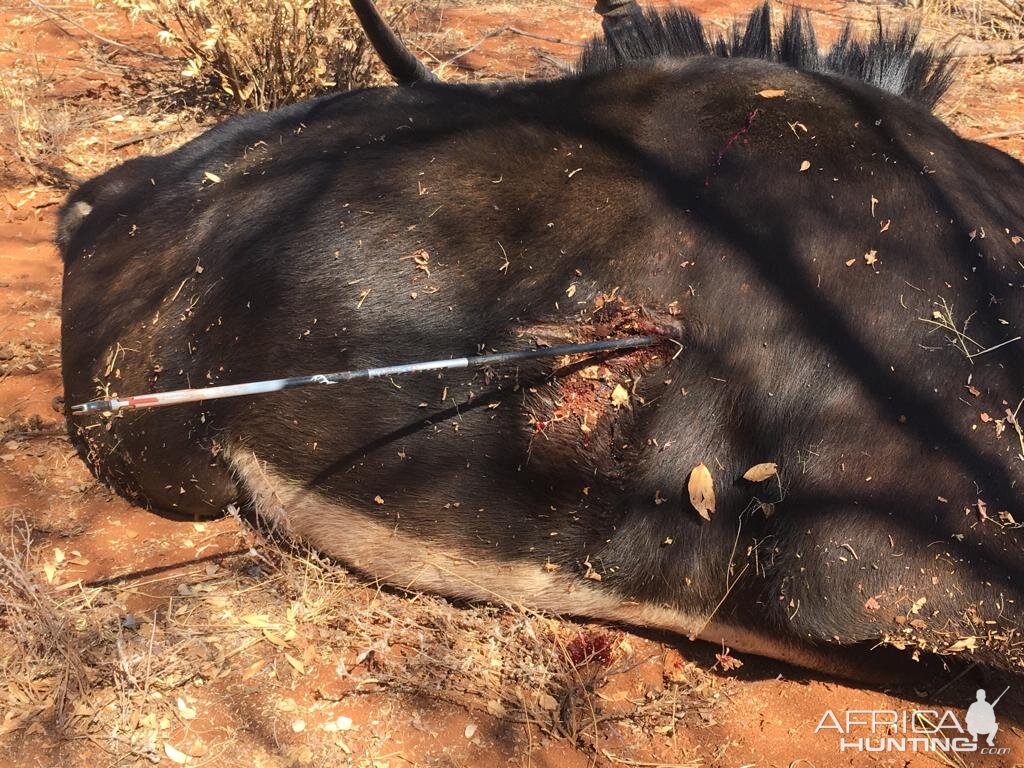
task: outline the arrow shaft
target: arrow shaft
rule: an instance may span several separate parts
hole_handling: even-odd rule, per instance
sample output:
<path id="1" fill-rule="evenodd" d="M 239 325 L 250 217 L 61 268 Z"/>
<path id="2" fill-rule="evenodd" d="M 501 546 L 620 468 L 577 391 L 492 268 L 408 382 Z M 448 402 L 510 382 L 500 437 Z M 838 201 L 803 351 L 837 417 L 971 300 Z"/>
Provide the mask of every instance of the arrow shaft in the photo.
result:
<path id="1" fill-rule="evenodd" d="M 128 409 L 135 410 L 164 407 L 196 402 L 270 393 L 304 386 L 337 384 L 357 380 L 363 380 L 441 370 L 460 369 L 503 364 L 541 358 L 626 350 L 651 346 L 661 340 L 653 336 L 641 336 L 551 347 L 440 360 L 416 362 L 332 373 L 298 376 L 230 385 L 180 390 L 92 401 L 72 406 L 72 413 L 80 416 Z"/>

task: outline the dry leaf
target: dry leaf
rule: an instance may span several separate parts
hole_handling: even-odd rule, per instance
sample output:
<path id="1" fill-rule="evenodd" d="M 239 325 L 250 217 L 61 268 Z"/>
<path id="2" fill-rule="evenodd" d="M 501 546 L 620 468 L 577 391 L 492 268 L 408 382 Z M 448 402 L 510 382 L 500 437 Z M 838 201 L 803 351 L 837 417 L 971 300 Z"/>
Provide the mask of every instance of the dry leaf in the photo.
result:
<path id="1" fill-rule="evenodd" d="M 743 478 L 751 482 L 762 482 L 776 475 L 778 471 L 777 463 L 766 462 L 758 464 L 751 467 L 744 473 Z"/>
<path id="2" fill-rule="evenodd" d="M 799 171 L 805 172 L 811 168 L 811 164 L 809 160 L 805 160 L 801 162 Z"/>
<path id="3" fill-rule="evenodd" d="M 764 89 L 756 94 L 767 99 L 777 98 L 781 97 L 785 95 L 786 91 L 782 89 Z"/>
<path id="4" fill-rule="evenodd" d="M 301 674 L 305 675 L 305 667 L 303 662 L 287 653 L 284 653 L 287 662 L 297 671 Z"/>
<path id="5" fill-rule="evenodd" d="M 195 758 L 201 758 L 205 756 L 208 751 L 207 744 L 200 739 L 197 739 L 188 749 L 188 756 Z"/>
<path id="6" fill-rule="evenodd" d="M 278 647 L 283 647 L 287 645 L 287 640 L 275 633 L 265 629 L 262 632 L 263 637 L 269 642 Z"/>
<path id="7" fill-rule="evenodd" d="M 294 699 L 286 698 L 282 698 L 277 702 L 276 707 L 279 711 L 288 713 L 289 712 L 293 712 L 297 710 L 298 706 Z"/>
<path id="8" fill-rule="evenodd" d="M 715 511 L 715 497 L 713 477 L 705 464 L 701 463 L 692 468 L 687 487 L 691 503 L 700 516 L 707 521 L 711 521 L 711 516 Z"/>
<path id="9" fill-rule="evenodd" d="M 167 757 L 173 762 L 180 765 L 184 765 L 188 761 L 188 756 L 173 746 L 169 743 L 164 743 L 164 751 Z"/>
<path id="10" fill-rule="evenodd" d="M 385 504 L 385 500 L 380 495 L 376 495 L 374 498 L 374 502 L 379 505 L 381 505 Z"/>
<path id="11" fill-rule="evenodd" d="M 743 667 L 743 662 L 739 659 L 733 657 L 727 653 L 716 653 L 716 658 L 723 671 L 727 672 Z"/>
<path id="12" fill-rule="evenodd" d="M 242 680 L 248 680 L 252 678 L 261 671 L 265 664 L 265 660 L 257 660 L 242 673 Z"/>
<path id="13" fill-rule="evenodd" d="M 179 697 L 177 700 L 177 705 L 179 714 L 183 720 L 194 720 L 197 716 L 197 712 L 195 708 L 189 706 L 183 698 Z"/>
<path id="14" fill-rule="evenodd" d="M 611 399 L 612 403 L 616 408 L 628 405 L 630 399 L 629 392 L 621 384 L 617 384 L 614 389 L 611 395 Z"/>
<path id="15" fill-rule="evenodd" d="M 865 261 L 868 265 L 872 265 L 878 262 L 877 255 L 877 250 L 873 249 L 864 254 Z"/>
<path id="16" fill-rule="evenodd" d="M 486 705 L 488 713 L 495 717 L 507 717 L 507 712 L 503 704 L 498 700 L 489 700 Z"/>
<path id="17" fill-rule="evenodd" d="M 208 171 L 204 171 L 204 178 L 212 183 L 220 183 L 222 180 L 220 176 Z"/>
<path id="18" fill-rule="evenodd" d="M 546 693 L 541 693 L 538 698 L 539 705 L 544 709 L 550 711 L 555 711 L 559 709 L 558 701 L 552 696 Z"/>
<path id="19" fill-rule="evenodd" d="M 977 638 L 973 636 L 968 636 L 957 641 L 947 648 L 945 652 L 953 653 L 965 650 L 974 650 L 977 646 Z"/>

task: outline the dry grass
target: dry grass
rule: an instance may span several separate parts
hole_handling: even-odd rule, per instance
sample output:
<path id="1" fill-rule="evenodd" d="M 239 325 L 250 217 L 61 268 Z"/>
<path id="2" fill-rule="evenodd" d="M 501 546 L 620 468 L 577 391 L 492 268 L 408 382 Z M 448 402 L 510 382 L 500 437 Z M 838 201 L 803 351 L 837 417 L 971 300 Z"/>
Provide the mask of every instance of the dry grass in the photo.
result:
<path id="1" fill-rule="evenodd" d="M 237 687 L 273 679 L 273 685 L 254 689 L 246 706 L 267 713 L 268 726 L 287 732 L 297 717 L 313 721 L 324 708 L 391 697 L 407 712 L 418 703 L 443 701 L 522 727 L 526 739 L 563 738 L 597 756 L 610 727 L 647 738 L 672 733 L 683 720 L 706 718 L 723 683 L 690 663 L 674 670 L 664 684 L 624 700 L 604 696 L 602 689 L 652 658 L 633 649 L 625 634 L 602 627 L 576 625 L 508 606 L 457 607 L 435 596 L 403 594 L 361 581 L 314 553 L 265 542 L 245 528 L 235 531 L 246 554 L 191 566 L 186 572 L 89 587 L 63 576 L 75 553 L 33 547 L 27 523 L 17 522 L 0 550 L 0 672 L 9 683 L 0 693 L 1 737 L 47 737 L 51 745 L 85 740 L 114 760 L 152 761 L 166 755 L 190 755 L 196 760 L 208 759 L 217 747 L 191 729 L 199 699 L 209 703 Z M 338 755 L 331 718 L 304 747 L 312 757 Z M 369 751 L 368 734 L 351 733 L 345 749 Z M 145 611 L 129 612 L 125 604 L 163 592 Z"/>
<path id="2" fill-rule="evenodd" d="M 1024 0 L 923 0 L 921 6 L 924 10 L 926 24 L 931 25 L 943 26 L 944 19 L 951 19 L 959 22 L 958 26 L 966 26 L 974 39 L 982 40 L 995 39 L 1009 39 L 1014 40 L 1024 38 Z"/>
<path id="3" fill-rule="evenodd" d="M 0 658 L 0 678 L 8 681 L 8 697 L 23 706 L 22 710 L 8 708 L 5 720 L 0 726 L 0 734 L 20 725 L 47 710 L 59 732 L 67 732 L 74 702 L 84 695 L 89 686 L 89 678 L 81 644 L 76 632 L 76 617 L 32 576 L 33 555 L 29 530 L 26 525 L 16 524 L 10 529 L 6 546 L 0 548 L 0 610 L 5 653 Z"/>
<path id="4" fill-rule="evenodd" d="M 330 90 L 342 90 L 382 81 L 382 71 L 347 0 L 309 0 L 303 3 L 289 3 L 271 0 L 115 0 L 133 21 L 141 20 L 156 28 L 159 43 L 182 59 L 181 76 L 209 95 L 225 97 L 238 109 L 268 110 Z M 393 3 L 382 6 L 382 13 L 393 29 L 401 30 L 409 5 Z"/>
<path id="5" fill-rule="evenodd" d="M 65 185 L 73 180 L 61 167 L 67 142 L 74 126 L 70 110 L 63 101 L 53 99 L 50 93 L 54 85 L 54 79 L 44 73 L 42 63 L 35 57 L 30 66 L 10 69 L 0 81 L 0 147 L 22 164 L 34 179 L 44 181 L 57 181 Z"/>
<path id="6" fill-rule="evenodd" d="M 973 313 L 964 320 L 961 327 L 956 323 L 953 307 L 942 296 L 935 303 L 931 318 L 920 318 L 920 321 L 939 329 L 946 333 L 951 344 L 964 354 L 967 360 L 973 363 L 977 358 L 1008 345 L 1020 342 L 1024 339 L 1018 335 L 990 346 L 986 346 L 972 338 L 967 332 L 969 324 L 973 318 Z"/>
<path id="7" fill-rule="evenodd" d="M 80 556 L 34 542 L 27 524 L 19 521 L 0 532 L 0 690 L 0 746 L 15 751 L 23 743 L 68 749 L 87 764 L 151 763 L 184 753 L 191 764 L 238 763 L 239 743 L 255 730 L 268 732 L 273 750 L 291 757 L 286 737 L 299 717 L 311 722 L 307 757 L 319 764 L 346 764 L 342 753 L 371 755 L 377 745 L 370 730 L 330 731 L 336 706 L 348 712 L 371 701 L 378 711 L 393 701 L 406 727 L 421 703 L 440 701 L 511 724 L 531 743 L 546 736 L 566 738 L 593 757 L 624 765 L 650 765 L 609 752 L 605 738 L 611 732 L 630 732 L 642 744 L 713 717 L 723 682 L 690 663 L 660 672 L 661 659 L 649 660 L 650 650 L 619 631 L 557 620 L 512 606 L 458 607 L 440 598 L 381 589 L 310 553 L 265 542 L 240 525 L 233 534 L 247 554 L 105 586 L 87 586 L 73 580 L 69 564 Z M 165 17 L 167 50 L 191 57 L 192 82 L 201 81 L 237 105 L 269 107 L 330 86 L 360 84 L 376 77 L 374 58 L 366 48 L 345 48 L 336 69 L 322 69 L 330 45 L 354 41 L 355 28 L 342 19 L 338 38 L 314 44 L 318 55 L 300 59 L 296 71 L 263 76 L 263 65 L 319 33 L 309 18 L 274 16 L 279 41 L 264 40 L 271 27 L 241 26 L 227 1 L 179 4 L 161 0 L 161 9 L 194 15 Z M 67 105 L 47 95 L 51 83 L 40 65 L 0 82 L 1 139 L 21 161 L 36 169 L 65 160 L 69 129 L 80 130 Z M 988 22 L 999 0 L 987 0 L 975 16 L 964 15 L 963 6 L 926 1 L 926 8 L 960 31 L 974 24 L 980 37 L 1011 33 Z M 984 352 L 947 307 L 930 321 L 970 358 Z M 134 123 L 130 109 L 117 105 L 129 118 L 115 126 L 133 136 L 152 136 L 132 149 L 164 149 L 167 124 Z M 656 668 L 659 684 L 621 698 L 609 692 L 644 666 Z M 462 51 L 477 41 L 454 27 L 442 26 L 430 44 L 435 51 Z M 82 145 L 75 160 L 110 163 L 103 144 Z M 207 719 L 223 721 L 242 711 L 218 741 L 198 725 Z M 216 38 L 205 36 L 214 6 L 223 15 Z M 1024 451 L 1018 408 L 1011 421 Z M 231 38 L 236 26 L 247 38 Z"/>

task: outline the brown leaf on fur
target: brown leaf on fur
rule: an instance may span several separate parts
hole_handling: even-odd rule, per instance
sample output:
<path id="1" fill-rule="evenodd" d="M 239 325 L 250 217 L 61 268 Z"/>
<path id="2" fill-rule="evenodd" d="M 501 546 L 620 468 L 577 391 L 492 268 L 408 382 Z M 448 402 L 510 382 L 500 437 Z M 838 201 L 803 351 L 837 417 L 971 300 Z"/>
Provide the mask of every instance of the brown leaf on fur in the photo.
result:
<path id="1" fill-rule="evenodd" d="M 942 652 L 945 653 L 954 653 L 966 650 L 974 650 L 977 646 L 977 638 L 973 636 L 967 636 L 955 642 Z"/>
<path id="2" fill-rule="evenodd" d="M 690 474 L 687 487 L 691 503 L 694 508 L 703 519 L 710 521 L 712 515 L 715 511 L 715 495 L 713 478 L 708 468 L 701 462 L 693 468 Z"/>
<path id="3" fill-rule="evenodd" d="M 767 462 L 755 465 L 750 468 L 744 473 L 743 478 L 751 482 L 762 482 L 776 475 L 778 471 L 777 463 Z"/>

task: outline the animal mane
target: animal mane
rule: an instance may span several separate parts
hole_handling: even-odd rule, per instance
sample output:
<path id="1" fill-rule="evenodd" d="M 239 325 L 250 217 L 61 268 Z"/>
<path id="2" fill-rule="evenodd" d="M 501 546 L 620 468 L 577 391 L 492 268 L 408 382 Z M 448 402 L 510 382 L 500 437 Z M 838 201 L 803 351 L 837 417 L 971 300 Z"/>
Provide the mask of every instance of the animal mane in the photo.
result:
<path id="1" fill-rule="evenodd" d="M 751 13 L 744 25 L 738 19 L 726 33 L 710 36 L 697 16 L 688 9 L 677 8 L 660 11 L 651 7 L 634 13 L 622 24 L 589 42 L 577 64 L 577 72 L 588 73 L 620 69 L 634 62 L 666 57 L 686 58 L 704 56 L 759 59 L 784 64 L 803 71 L 835 74 L 856 79 L 933 108 L 952 84 L 955 69 L 950 56 L 930 47 L 917 48 L 918 26 L 906 23 L 896 28 L 884 28 L 880 18 L 871 37 L 866 40 L 857 39 L 849 22 L 842 29 L 836 42 L 826 51 L 819 50 L 813 24 L 807 10 L 795 9 L 784 18 L 780 34 L 773 36 L 771 7 L 766 2 Z"/>

